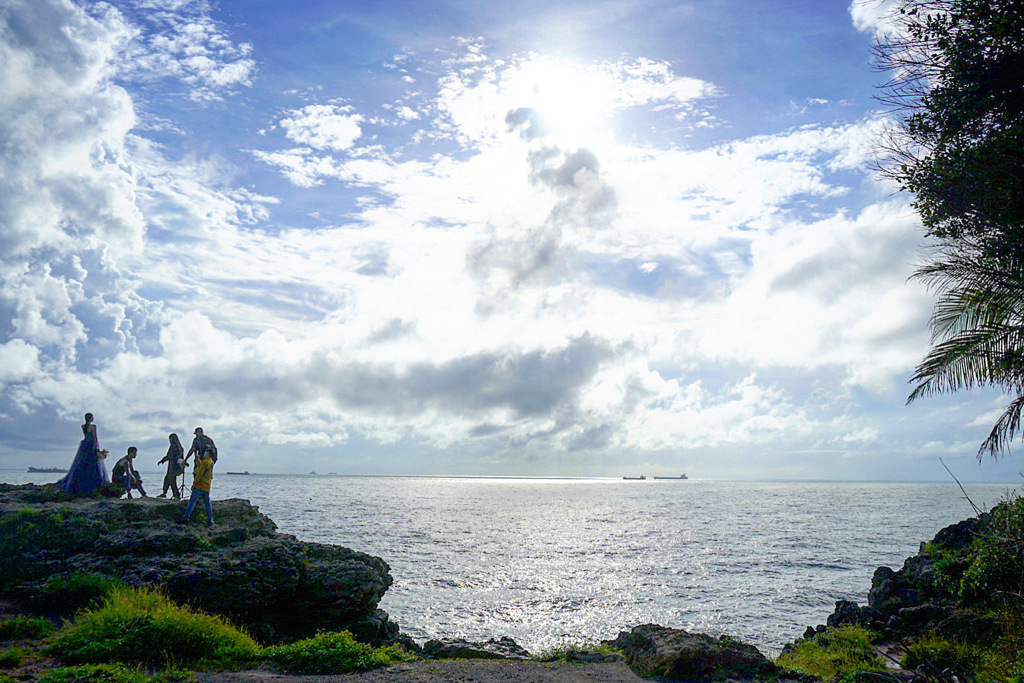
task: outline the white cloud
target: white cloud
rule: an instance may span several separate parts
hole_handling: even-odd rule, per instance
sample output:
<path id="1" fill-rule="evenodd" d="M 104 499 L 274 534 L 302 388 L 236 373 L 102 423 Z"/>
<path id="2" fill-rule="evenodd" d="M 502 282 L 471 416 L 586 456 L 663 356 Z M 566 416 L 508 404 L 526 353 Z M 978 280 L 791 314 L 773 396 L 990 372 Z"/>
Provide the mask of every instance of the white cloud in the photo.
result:
<path id="1" fill-rule="evenodd" d="M 309 105 L 301 109 L 289 111 L 280 121 L 281 127 L 285 129 L 287 138 L 301 145 L 307 145 L 315 149 L 341 151 L 352 147 L 361 135 L 360 123 L 364 120 L 361 115 L 348 115 L 349 108 L 332 105 Z"/>
<path id="2" fill-rule="evenodd" d="M 883 34 L 890 32 L 894 28 L 891 19 L 892 14 L 899 6 L 898 0 L 853 0 L 849 6 L 849 10 L 854 26 L 860 31 L 868 33 Z"/>
<path id="3" fill-rule="evenodd" d="M 251 58 L 252 44 L 233 42 L 222 25 L 210 16 L 208 3 L 199 0 L 189 0 L 178 2 L 121 3 L 121 7 L 138 27 L 133 33 L 133 38 L 123 49 L 123 56 L 117 63 L 119 77 L 147 81 L 163 79 L 176 79 L 188 86 L 188 98 L 198 102 L 216 101 L 244 86 L 251 86 L 256 70 L 256 62 Z"/>
<path id="4" fill-rule="evenodd" d="M 4 344 L 0 344 L 0 381 L 5 382 L 26 380 L 39 372 L 39 350 L 22 339 L 16 338 Z"/>
<path id="5" fill-rule="evenodd" d="M 23 35 L 4 24 L 1 128 L 20 153 L 3 159 L 1 214 L 11 225 L 0 262 L 0 378 L 6 393 L 0 414 L 46 406 L 64 417 L 98 405 L 109 434 L 154 433 L 195 419 L 236 447 L 266 453 L 396 443 L 511 460 L 715 448 L 860 448 L 891 436 L 890 427 L 857 413 L 854 395 L 884 396 L 920 354 L 929 300 L 905 281 L 915 258 L 917 227 L 906 205 L 864 187 L 873 121 L 819 125 L 693 148 L 616 136 L 615 117 L 636 113 L 697 126 L 715 86 L 678 75 L 667 62 L 638 59 L 586 64 L 536 55 L 493 60 L 475 39 L 436 75 L 435 88 L 371 111 L 338 104 L 301 106 L 256 123 L 264 149 L 249 152 L 301 190 L 239 185 L 242 172 L 219 155 L 172 154 L 134 130 L 134 93 L 111 80 L 180 78 L 194 100 L 210 101 L 252 82 L 251 54 L 198 4 L 177 0 L 91 15 L 56 0 L 48 4 L 18 5 L 33 33 Z M 414 68 L 411 53 L 395 63 Z M 315 228 L 300 217 L 316 212 Z"/>

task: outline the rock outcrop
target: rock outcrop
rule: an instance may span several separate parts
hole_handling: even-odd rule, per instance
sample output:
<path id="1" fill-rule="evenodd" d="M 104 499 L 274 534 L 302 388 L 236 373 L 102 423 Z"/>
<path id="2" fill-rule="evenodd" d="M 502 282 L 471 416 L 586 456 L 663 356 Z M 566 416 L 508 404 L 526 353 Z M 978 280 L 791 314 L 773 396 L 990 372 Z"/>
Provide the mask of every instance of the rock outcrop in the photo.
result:
<path id="1" fill-rule="evenodd" d="M 25 603 L 52 578 L 99 574 L 136 586 L 160 586 L 175 601 L 230 618 L 264 643 L 309 636 L 320 630 L 349 630 L 362 641 L 377 644 L 396 640 L 399 628 L 376 606 L 392 582 L 389 565 L 379 558 L 342 547 L 300 541 L 290 535 L 278 533 L 275 524 L 247 501 L 236 499 L 213 501 L 216 524 L 207 528 L 196 514 L 191 524 L 176 524 L 185 502 L 153 498 L 114 499 L 100 495 L 73 498 L 52 485 L 0 485 L 0 592 L 6 598 Z"/>
<path id="2" fill-rule="evenodd" d="M 848 625 L 859 625 L 878 634 L 888 641 L 896 641 L 932 630 L 955 629 L 965 619 L 970 621 L 975 629 L 977 618 L 962 613 L 953 587 L 944 584 L 935 565 L 935 557 L 941 556 L 947 564 L 963 562 L 964 551 L 978 535 L 986 524 L 987 514 L 978 517 L 965 520 L 940 530 L 931 542 L 922 544 L 918 554 L 906 559 L 901 569 L 897 571 L 885 566 L 876 568 L 865 607 L 846 600 L 838 601 L 826 624 L 808 628 L 803 638 L 809 638 L 829 627 Z"/>
<path id="3" fill-rule="evenodd" d="M 602 643 L 620 650 L 629 664 L 647 676 L 655 676 L 673 679 L 696 680 L 751 679 L 777 676 L 778 672 L 774 664 L 754 647 L 727 636 L 717 638 L 703 634 L 692 634 L 685 631 L 652 624 L 635 626 L 630 632 L 621 631 L 616 639 Z"/>
<path id="4" fill-rule="evenodd" d="M 423 657 L 433 659 L 527 659 L 531 656 L 529 652 L 517 644 L 512 638 L 502 637 L 498 639 L 490 639 L 485 642 L 470 642 L 463 639 L 449 639 L 429 640 L 424 644 L 420 653 Z"/>

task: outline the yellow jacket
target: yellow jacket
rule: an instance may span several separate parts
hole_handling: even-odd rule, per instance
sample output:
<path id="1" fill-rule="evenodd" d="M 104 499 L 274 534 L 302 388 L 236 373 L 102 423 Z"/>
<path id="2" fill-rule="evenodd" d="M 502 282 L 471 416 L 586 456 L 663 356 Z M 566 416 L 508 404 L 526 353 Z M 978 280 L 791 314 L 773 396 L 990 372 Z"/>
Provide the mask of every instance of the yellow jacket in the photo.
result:
<path id="1" fill-rule="evenodd" d="M 213 475 L 213 460 L 207 457 L 197 459 L 195 464 L 193 488 L 208 492 L 210 491 Z"/>

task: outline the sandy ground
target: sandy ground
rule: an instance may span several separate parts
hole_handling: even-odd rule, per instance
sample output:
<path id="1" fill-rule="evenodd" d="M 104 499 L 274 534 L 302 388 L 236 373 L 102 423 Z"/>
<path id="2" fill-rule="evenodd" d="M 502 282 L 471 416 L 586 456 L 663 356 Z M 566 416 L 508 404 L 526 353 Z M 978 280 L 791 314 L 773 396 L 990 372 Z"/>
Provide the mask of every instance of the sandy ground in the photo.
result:
<path id="1" fill-rule="evenodd" d="M 196 677 L 197 683 L 433 683 L 439 682 L 460 683 L 635 683 L 646 680 L 639 677 L 623 662 L 592 664 L 547 664 L 527 662 L 487 660 L 424 660 L 414 662 L 397 664 L 387 668 L 363 673 L 326 676 L 294 676 L 261 671 L 224 672 L 220 673 L 199 673 Z"/>

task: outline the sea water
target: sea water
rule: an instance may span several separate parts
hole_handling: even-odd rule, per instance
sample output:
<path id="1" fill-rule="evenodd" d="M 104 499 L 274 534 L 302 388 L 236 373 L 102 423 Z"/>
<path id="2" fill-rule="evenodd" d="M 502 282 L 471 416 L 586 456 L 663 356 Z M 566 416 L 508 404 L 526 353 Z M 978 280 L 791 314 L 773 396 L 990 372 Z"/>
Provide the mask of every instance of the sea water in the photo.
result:
<path id="1" fill-rule="evenodd" d="M 450 636 L 478 640 L 508 635 L 533 652 L 564 645 L 611 638 L 637 624 L 654 623 L 690 631 L 737 636 L 772 655 L 811 625 L 823 623 L 839 599 L 865 603 L 874 569 L 883 565 L 897 569 L 941 528 L 973 515 L 972 503 L 987 509 L 1007 495 L 1010 485 L 976 484 L 965 486 L 970 502 L 956 484 L 664 480 L 401 477 L 356 477 L 321 475 L 216 475 L 212 498 L 246 498 L 274 520 L 281 531 L 305 540 L 341 545 L 384 558 L 395 581 L 379 605 L 416 641 Z M 61 475 L 30 475 L 6 472 L 0 479 L 14 483 L 52 481 Z M 151 494 L 159 490 L 159 474 L 145 475 Z"/>

